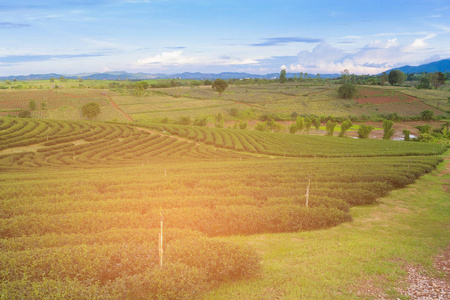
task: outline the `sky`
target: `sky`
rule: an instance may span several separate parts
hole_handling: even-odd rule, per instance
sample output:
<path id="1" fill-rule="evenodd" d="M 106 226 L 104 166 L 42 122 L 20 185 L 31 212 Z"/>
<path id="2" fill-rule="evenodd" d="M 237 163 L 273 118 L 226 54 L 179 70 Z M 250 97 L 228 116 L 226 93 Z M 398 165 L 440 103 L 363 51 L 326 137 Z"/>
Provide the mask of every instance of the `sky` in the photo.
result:
<path id="1" fill-rule="evenodd" d="M 224 72 L 244 72 L 254 74 L 278 73 L 284 68 L 289 73 L 329 74 L 341 72 L 345 69 L 354 74 L 377 74 L 389 69 L 406 65 L 418 65 L 450 57 L 450 0 L 374 0 L 370 1 L 302 0 L 228 0 L 224 1 L 204 0 L 43 0 L 0 0 L 0 76 L 52 73 L 71 74 L 118 71 L 172 74 L 186 72 L 219 73 Z"/>

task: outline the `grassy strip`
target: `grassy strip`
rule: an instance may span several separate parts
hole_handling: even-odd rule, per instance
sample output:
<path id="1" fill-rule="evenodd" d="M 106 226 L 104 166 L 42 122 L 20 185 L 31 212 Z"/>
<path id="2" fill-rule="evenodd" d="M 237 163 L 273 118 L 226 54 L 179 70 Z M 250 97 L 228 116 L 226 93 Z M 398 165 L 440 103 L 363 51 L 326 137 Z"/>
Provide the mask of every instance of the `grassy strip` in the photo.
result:
<path id="1" fill-rule="evenodd" d="M 433 259 L 450 241 L 450 203 L 448 195 L 443 188 L 444 181 L 450 179 L 450 174 L 440 176 L 447 162 L 440 165 L 438 169 L 418 180 L 407 188 L 393 191 L 389 196 L 381 199 L 379 205 L 352 208 L 351 213 L 354 219 L 353 223 L 346 223 L 334 228 L 309 232 L 226 237 L 220 239 L 250 245 L 256 249 L 263 257 L 263 272 L 259 278 L 225 285 L 206 295 L 205 299 L 365 299 L 385 297 L 406 299 L 396 288 L 405 288 L 399 282 L 407 276 L 403 267 L 410 264 L 423 266 L 431 274 L 436 274 L 432 266 Z"/>

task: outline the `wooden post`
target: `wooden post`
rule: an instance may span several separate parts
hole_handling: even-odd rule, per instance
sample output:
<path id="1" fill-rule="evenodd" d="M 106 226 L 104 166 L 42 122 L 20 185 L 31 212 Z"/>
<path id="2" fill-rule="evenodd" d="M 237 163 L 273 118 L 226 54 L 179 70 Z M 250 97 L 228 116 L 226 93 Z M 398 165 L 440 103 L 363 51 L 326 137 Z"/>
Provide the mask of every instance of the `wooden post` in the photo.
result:
<path id="1" fill-rule="evenodd" d="M 159 262 L 161 269 L 163 265 L 163 216 L 161 211 L 160 216 L 160 229 L 158 245 L 159 256 L 160 260 Z"/>
<path id="2" fill-rule="evenodd" d="M 311 181 L 310 178 L 309 179 L 306 191 L 306 196 L 305 194 L 306 198 L 306 206 L 308 207 L 309 196 L 310 184 Z"/>

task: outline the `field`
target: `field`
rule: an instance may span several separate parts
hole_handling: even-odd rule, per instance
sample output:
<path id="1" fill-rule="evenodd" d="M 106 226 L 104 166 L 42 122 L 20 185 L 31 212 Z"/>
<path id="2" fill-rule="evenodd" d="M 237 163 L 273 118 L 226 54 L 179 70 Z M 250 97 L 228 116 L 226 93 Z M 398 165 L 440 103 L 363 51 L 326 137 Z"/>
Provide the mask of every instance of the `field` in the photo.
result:
<path id="1" fill-rule="evenodd" d="M 337 92 L 339 85 L 331 82 L 309 84 L 299 83 L 278 84 L 280 83 L 262 84 L 232 85 L 220 96 L 209 86 L 161 88 L 153 88 L 138 96 L 128 89 L 108 89 L 109 81 L 95 81 L 87 80 L 82 83 L 72 80 L 66 82 L 51 83 L 42 81 L 26 84 L 19 82 L 3 85 L 10 89 L 0 89 L 0 116 L 16 115 L 21 109 L 27 108 L 29 101 L 36 100 L 37 108 L 33 113 L 33 117 L 40 118 L 83 120 L 79 108 L 89 99 L 102 105 L 102 112 L 98 120 L 109 121 L 127 121 L 130 116 L 134 121 L 158 122 L 165 118 L 174 121 L 185 115 L 193 118 L 208 117 L 211 124 L 213 122 L 211 118 L 220 113 L 228 120 L 254 120 L 265 114 L 274 114 L 289 121 L 293 113 L 341 117 L 354 116 L 366 116 L 371 117 L 395 112 L 404 117 L 417 116 L 424 110 L 432 110 L 436 116 L 445 114 L 450 108 L 448 87 L 444 87 L 440 90 L 420 90 L 410 87 L 387 87 L 358 86 L 358 96 L 352 100 L 338 99 Z M 238 110 L 238 115 L 229 115 L 232 109 Z M 116 110 L 112 103 L 116 103 L 121 111 Z M 46 109 L 42 109 L 42 103 L 46 103 Z M 123 81 L 128 85 L 132 82 Z M 19 85 L 24 87 L 17 89 Z M 55 89 L 55 85 L 60 87 Z"/>
<path id="2" fill-rule="evenodd" d="M 151 88 L 139 96 L 125 90 L 109 90 L 104 82 L 84 82 L 85 88 L 71 81 L 56 90 L 48 82 L 37 88 L 0 90 L 0 112 L 8 117 L 0 117 L 0 294 L 3 299 L 44 299 L 61 298 L 86 299 L 329 299 L 405 298 L 405 269 L 415 267 L 434 276 L 431 260 L 449 244 L 450 208 L 448 202 L 448 149 L 445 144 L 331 137 L 314 134 L 297 134 L 204 126 L 181 125 L 170 122 L 183 116 L 206 117 L 210 124 L 220 112 L 226 124 L 244 121 L 253 122 L 265 113 L 289 119 L 292 112 L 320 115 L 346 116 L 358 110 L 396 108 L 398 113 L 408 105 L 413 107 L 404 113 L 410 116 L 430 107 L 438 116 L 448 109 L 439 90 L 434 94 L 407 93 L 411 88 L 361 87 L 355 100 L 336 99 L 337 86 L 331 83 L 304 85 L 297 84 L 233 85 L 220 97 L 209 87 Z M 99 102 L 102 112 L 96 121 L 83 120 L 80 107 L 88 102 Z M 37 103 L 31 119 L 12 117 L 29 106 L 30 101 Z M 159 250 L 161 221 L 164 225 L 163 267 Z M 239 113 L 229 114 L 233 107 Z"/>

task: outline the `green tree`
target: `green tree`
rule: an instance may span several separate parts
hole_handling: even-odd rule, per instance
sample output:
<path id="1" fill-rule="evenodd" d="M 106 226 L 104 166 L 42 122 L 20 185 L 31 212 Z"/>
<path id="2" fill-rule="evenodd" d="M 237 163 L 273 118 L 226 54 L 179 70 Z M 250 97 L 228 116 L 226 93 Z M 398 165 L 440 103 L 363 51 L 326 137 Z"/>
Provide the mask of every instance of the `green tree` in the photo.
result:
<path id="1" fill-rule="evenodd" d="M 335 127 L 336 125 L 336 123 L 329 120 L 326 125 L 327 136 L 333 136 Z"/>
<path id="2" fill-rule="evenodd" d="M 263 123 L 257 123 L 256 127 L 255 125 L 255 130 L 260 131 L 266 131 L 267 129 L 267 123 L 265 122 L 261 122 Z"/>
<path id="3" fill-rule="evenodd" d="M 382 74 L 380 76 L 380 85 L 384 86 L 388 80 L 388 74 L 387 76 L 386 72 L 382 72 Z"/>
<path id="4" fill-rule="evenodd" d="M 295 134 L 298 130 L 298 128 L 297 123 L 292 123 L 289 128 L 289 131 L 291 134 Z"/>
<path id="5" fill-rule="evenodd" d="M 345 83 L 339 87 L 338 92 L 339 98 L 344 99 L 351 99 L 356 96 L 357 92 L 356 88 L 353 84 L 349 83 Z"/>
<path id="6" fill-rule="evenodd" d="M 312 125 L 312 122 L 311 118 L 307 117 L 305 117 L 304 120 L 305 130 L 308 135 L 310 130 L 310 129 Z"/>
<path id="7" fill-rule="evenodd" d="M 141 96 L 144 92 L 149 86 L 149 84 L 148 83 L 144 81 L 140 81 L 133 85 L 134 91 L 134 95 L 139 96 Z"/>
<path id="8" fill-rule="evenodd" d="M 296 120 L 297 127 L 298 131 L 302 131 L 305 127 L 304 118 L 299 116 L 298 116 Z"/>
<path id="9" fill-rule="evenodd" d="M 410 131 L 405 129 L 403 131 L 404 137 L 404 141 L 409 141 L 410 139 Z"/>
<path id="10" fill-rule="evenodd" d="M 422 120 L 427 121 L 432 120 L 434 115 L 434 112 L 430 110 L 425 110 L 421 112 L 420 111 L 420 116 Z"/>
<path id="11" fill-rule="evenodd" d="M 83 117 L 86 117 L 91 120 L 95 119 L 101 112 L 99 103 L 94 102 L 90 102 L 82 106 L 82 113 Z"/>
<path id="12" fill-rule="evenodd" d="M 400 70 L 393 70 L 389 73 L 388 80 L 391 85 L 402 85 L 405 79 L 405 74 Z"/>
<path id="13" fill-rule="evenodd" d="M 36 102 L 34 100 L 30 100 L 28 106 L 31 111 L 34 111 L 36 108 Z"/>
<path id="14" fill-rule="evenodd" d="M 441 72 L 437 72 L 429 74 L 431 83 L 432 86 L 437 89 L 441 86 L 445 84 L 446 76 Z"/>
<path id="15" fill-rule="evenodd" d="M 181 125 L 191 125 L 191 120 L 189 116 L 181 116 L 178 121 L 177 123 Z"/>
<path id="16" fill-rule="evenodd" d="M 350 129 L 353 124 L 352 123 L 350 120 L 345 120 L 341 125 L 341 132 L 339 133 L 339 137 L 344 137 L 347 130 L 348 131 Z"/>
<path id="17" fill-rule="evenodd" d="M 348 69 L 344 69 L 341 73 L 342 83 L 349 83 L 350 81 L 350 74 Z"/>
<path id="18" fill-rule="evenodd" d="M 425 75 L 420 78 L 419 86 L 418 84 L 417 88 L 420 89 L 431 89 L 431 85 L 429 76 L 425 76 Z"/>
<path id="19" fill-rule="evenodd" d="M 361 139 L 368 139 L 369 137 L 370 132 L 374 129 L 374 127 L 367 125 L 360 125 L 357 132 L 358 132 L 358 137 Z"/>
<path id="20" fill-rule="evenodd" d="M 227 89 L 229 85 L 227 81 L 220 79 L 216 79 L 212 84 L 212 88 L 218 92 L 219 93 L 219 97 L 221 96 L 222 92 L 226 90 Z"/>
<path id="21" fill-rule="evenodd" d="M 287 74 L 286 69 L 282 69 L 280 72 L 280 76 L 279 79 L 280 83 L 285 83 L 287 80 L 286 76 Z"/>
<path id="22" fill-rule="evenodd" d="M 383 139 L 388 140 L 394 135 L 395 131 L 392 127 L 393 127 L 394 122 L 390 120 L 385 120 L 387 119 L 383 120 L 383 128 L 384 130 Z"/>
<path id="23" fill-rule="evenodd" d="M 312 119 L 312 122 L 314 126 L 316 129 L 316 131 L 318 131 L 321 125 L 321 121 L 319 117 L 313 116 L 315 117 L 310 118 Z"/>

